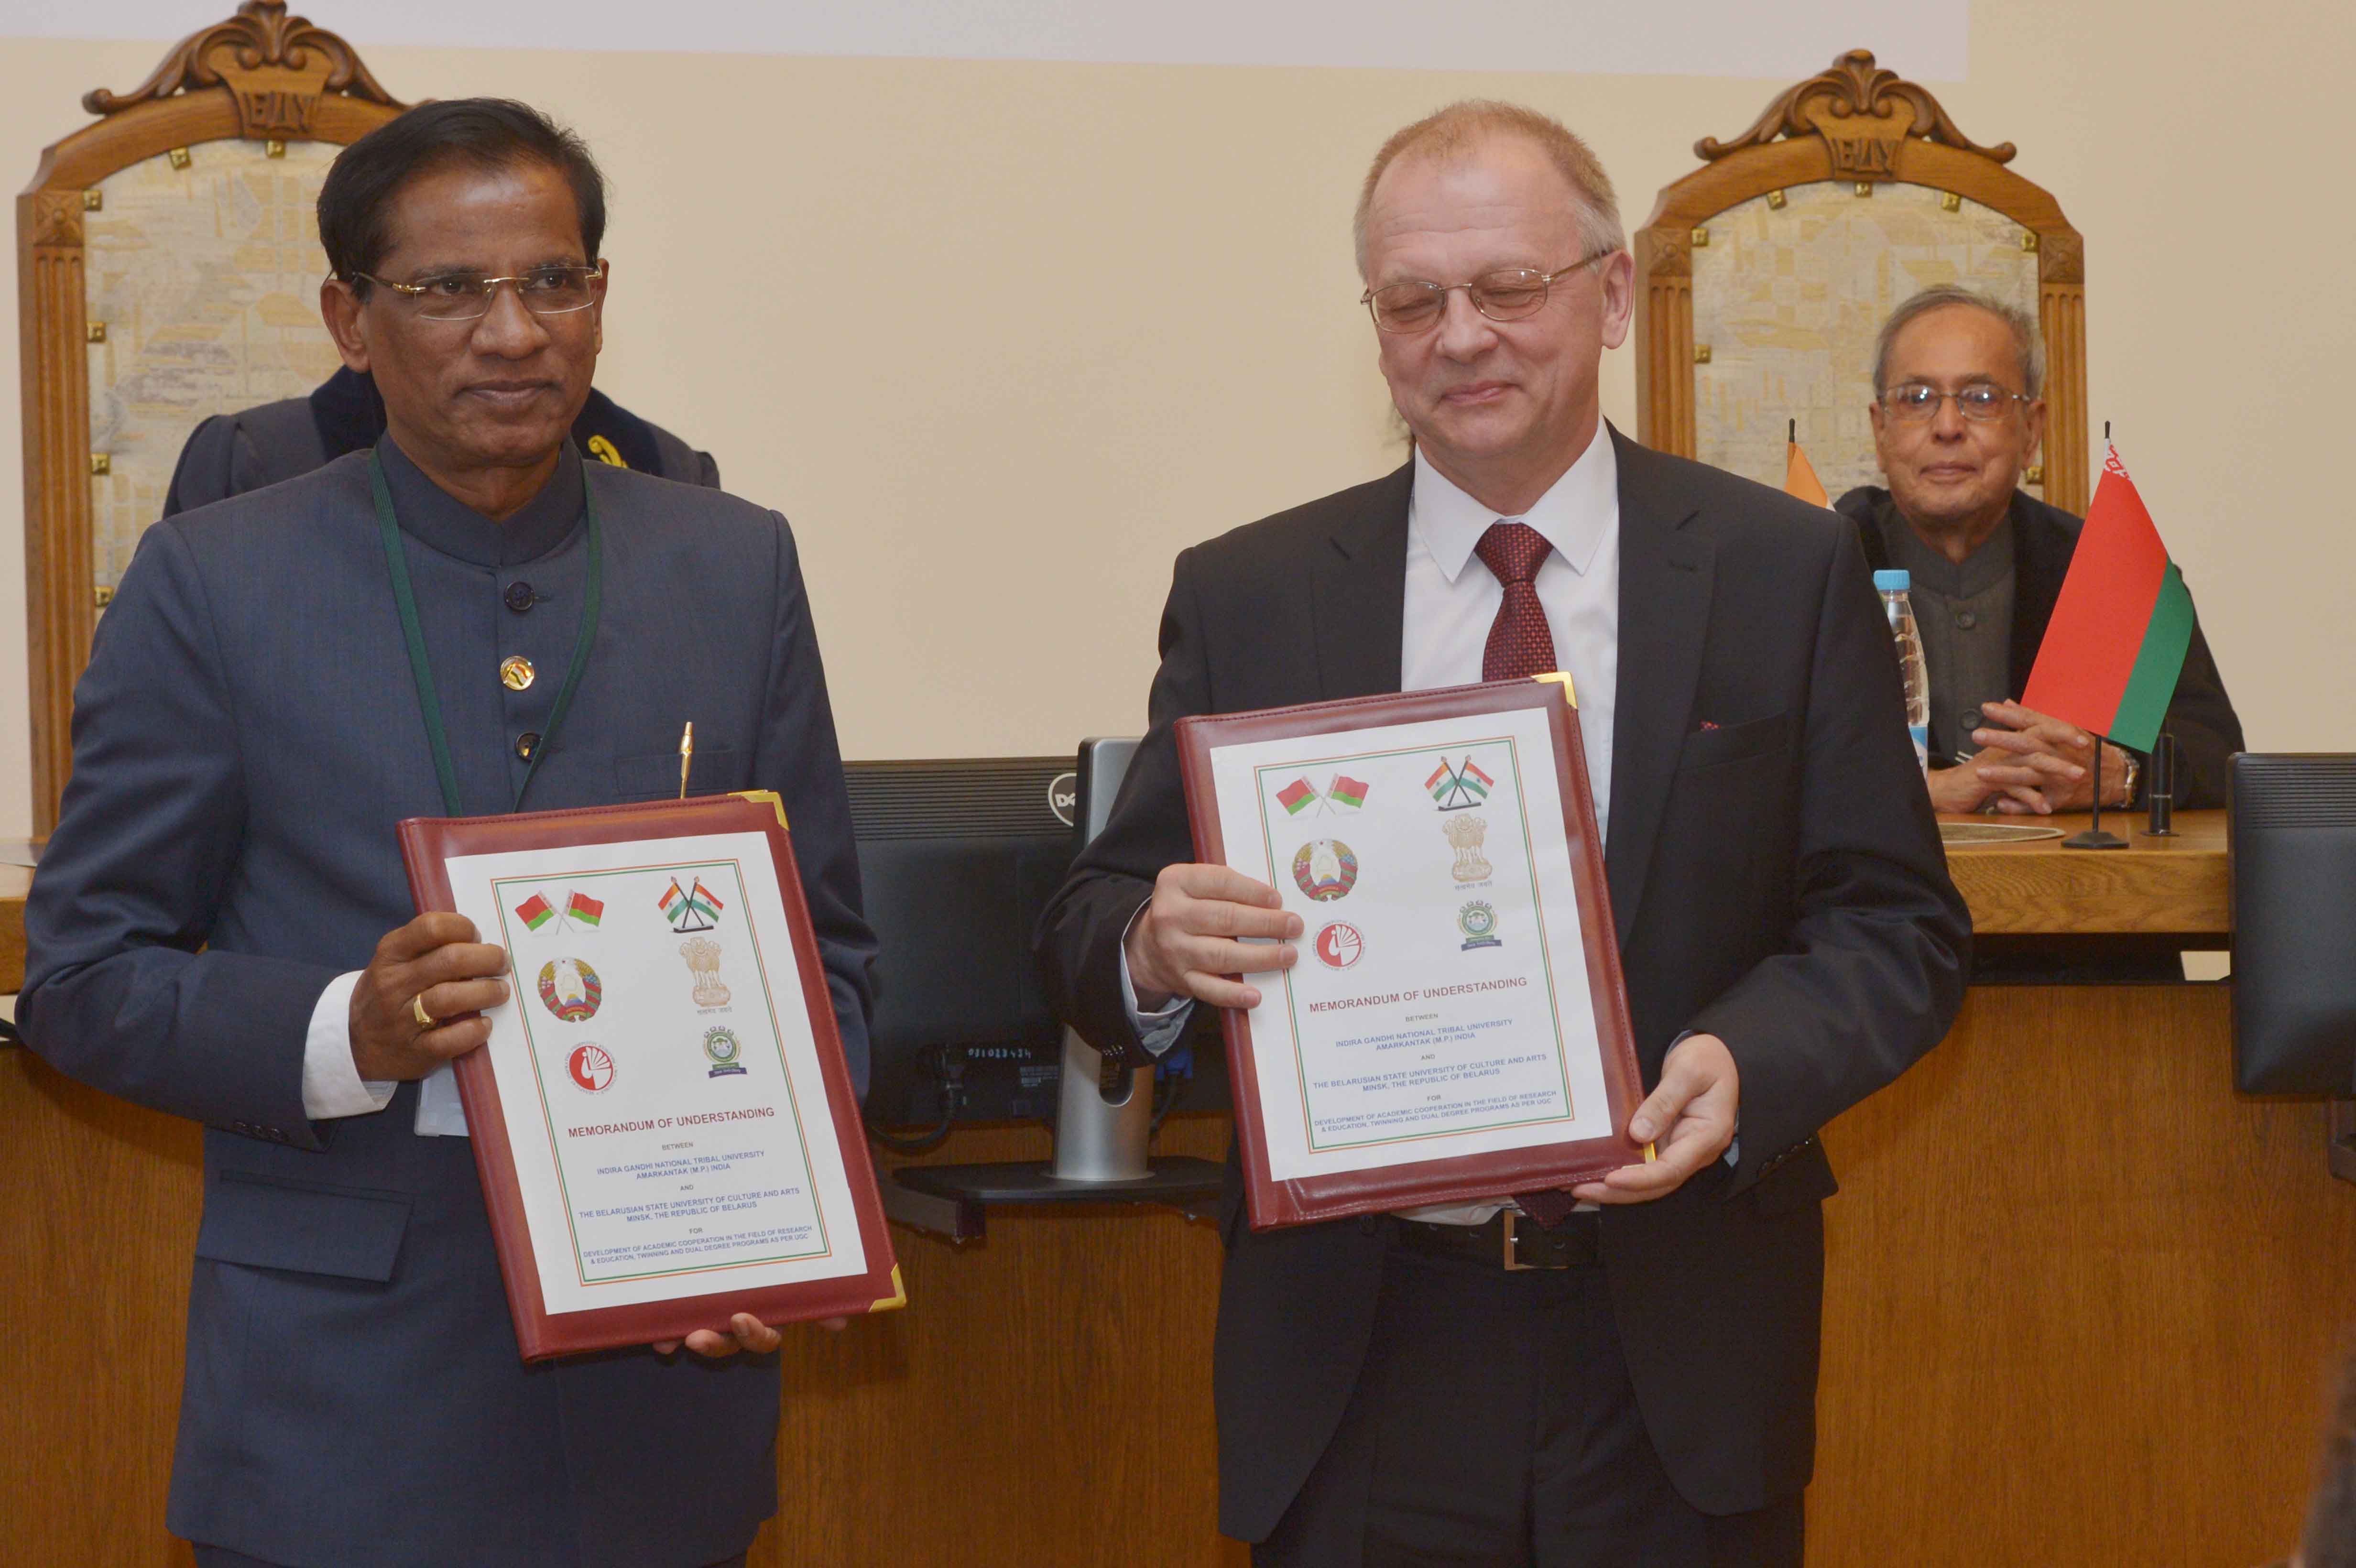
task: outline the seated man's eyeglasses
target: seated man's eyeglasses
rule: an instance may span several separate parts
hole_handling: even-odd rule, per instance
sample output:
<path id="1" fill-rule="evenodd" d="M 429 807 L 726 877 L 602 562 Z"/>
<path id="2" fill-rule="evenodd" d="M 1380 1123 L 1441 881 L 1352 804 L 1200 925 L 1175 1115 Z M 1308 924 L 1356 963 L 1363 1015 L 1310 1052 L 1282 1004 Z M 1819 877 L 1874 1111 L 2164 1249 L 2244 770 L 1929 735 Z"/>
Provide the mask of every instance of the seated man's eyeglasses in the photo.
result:
<path id="1" fill-rule="evenodd" d="M 1520 268 L 1494 270 L 1465 283 L 1445 285 L 1425 281 L 1407 281 L 1368 289 L 1362 297 L 1379 330 L 1396 334 L 1418 333 L 1433 327 L 1444 314 L 1447 293 L 1462 289 L 1476 310 L 1491 320 L 1503 322 L 1525 318 L 1537 313 L 1547 301 L 1551 283 L 1616 252 L 1617 245 L 1590 254 L 1548 273 Z"/>
<path id="2" fill-rule="evenodd" d="M 422 319 L 453 322 L 477 319 L 487 314 L 497 289 L 503 284 L 512 285 L 524 307 L 537 316 L 554 315 L 582 310 L 592 304 L 604 280 L 603 264 L 543 266 L 519 276 L 490 276 L 470 273 L 434 274 L 407 284 L 356 272 L 346 281 L 363 280 L 401 294 Z"/>
<path id="3" fill-rule="evenodd" d="M 1996 421 L 2010 411 L 2013 404 L 2033 401 L 2030 398 L 1993 384 L 1976 383 L 1949 393 L 1922 382 L 1909 382 L 1885 389 L 1879 400 L 1887 416 L 1902 422 L 1922 423 L 1935 419 L 1944 402 L 1952 397 L 1964 419 L 1983 422 Z"/>

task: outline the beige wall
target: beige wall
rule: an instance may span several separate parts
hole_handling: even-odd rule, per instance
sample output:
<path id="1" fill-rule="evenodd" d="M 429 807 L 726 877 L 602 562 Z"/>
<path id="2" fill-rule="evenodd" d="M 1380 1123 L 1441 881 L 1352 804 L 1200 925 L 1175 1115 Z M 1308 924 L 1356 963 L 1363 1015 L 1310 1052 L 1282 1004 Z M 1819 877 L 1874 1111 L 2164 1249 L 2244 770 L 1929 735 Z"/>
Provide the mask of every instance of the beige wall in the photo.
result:
<path id="1" fill-rule="evenodd" d="M 847 754 L 857 757 L 1066 752 L 1081 735 L 1138 729 L 1171 556 L 1194 539 L 1379 472 L 1396 459 L 1345 236 L 1362 164 L 1387 130 L 1440 102 L 1473 92 L 1515 97 L 1555 112 L 1594 139 L 1636 224 L 1659 187 L 1692 167 L 1691 142 L 1743 129 L 1782 81 L 386 49 L 369 58 L 391 91 L 413 97 L 504 92 L 544 104 L 586 133 L 614 180 L 614 288 L 601 387 L 718 453 L 731 488 L 786 511 L 801 537 Z M 2106 419 L 2189 581 L 2255 747 L 2356 749 L 2356 673 L 2332 624 L 2356 569 L 2340 474 L 2356 312 L 2335 268 L 2356 250 L 2356 215 L 2337 169 L 2356 36 L 2336 5 L 2273 5 L 2226 12 L 2106 0 L 2044 7 L 1982 2 L 1973 8 L 1970 80 L 1936 88 L 1966 135 L 2020 145 L 2019 170 L 2054 191 L 2087 240 L 2092 415 Z M 0 48 L 0 142 L 27 180 L 39 145 L 81 124 L 80 92 L 142 80 L 162 46 L 9 41 Z M 19 448 L 0 443 L 0 836 L 27 824 Z M 1625 350 L 1606 361 L 1606 412 L 1633 429 L 1633 369 Z M 0 334 L 0 426 L 16 427 L 16 341 Z M 332 28 L 337 4 L 304 7 Z"/>

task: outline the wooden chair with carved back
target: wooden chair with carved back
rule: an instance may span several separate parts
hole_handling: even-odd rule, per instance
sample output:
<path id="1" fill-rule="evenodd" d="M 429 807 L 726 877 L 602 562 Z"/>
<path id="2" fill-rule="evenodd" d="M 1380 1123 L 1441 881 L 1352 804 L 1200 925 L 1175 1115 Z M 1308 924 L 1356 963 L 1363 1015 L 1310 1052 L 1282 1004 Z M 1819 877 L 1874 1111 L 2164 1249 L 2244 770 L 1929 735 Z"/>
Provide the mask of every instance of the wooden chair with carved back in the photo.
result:
<path id="1" fill-rule="evenodd" d="M 2051 194 L 2009 169 L 2015 147 L 1971 143 L 1928 91 L 1877 66 L 1870 51 L 1849 50 L 1826 70 L 1782 92 L 1751 127 L 1728 144 L 1706 137 L 1694 149 L 1705 165 L 1665 187 L 1635 242 L 1640 437 L 1646 444 L 1780 485 L 1790 421 L 1830 495 L 1878 479 L 1869 418 L 1872 342 L 1889 311 L 1922 287 L 1958 283 L 2022 306 L 2040 323 L 2045 350 L 2048 417 L 2042 464 L 2027 471 L 2028 485 L 2053 504 L 2082 514 L 2089 496 L 2083 242 Z"/>
<path id="2" fill-rule="evenodd" d="M 306 392 L 334 371 L 338 360 L 318 316 L 315 293 L 326 272 L 313 204 L 335 153 L 402 111 L 342 38 L 287 12 L 285 0 L 244 0 L 234 16 L 183 38 L 145 81 L 125 94 L 92 90 L 82 101 L 100 119 L 48 147 L 17 207 L 32 780 L 36 833 L 51 829 L 70 764 L 71 689 L 87 660 L 92 629 L 144 529 L 158 517 L 181 443 L 202 418 Z"/>

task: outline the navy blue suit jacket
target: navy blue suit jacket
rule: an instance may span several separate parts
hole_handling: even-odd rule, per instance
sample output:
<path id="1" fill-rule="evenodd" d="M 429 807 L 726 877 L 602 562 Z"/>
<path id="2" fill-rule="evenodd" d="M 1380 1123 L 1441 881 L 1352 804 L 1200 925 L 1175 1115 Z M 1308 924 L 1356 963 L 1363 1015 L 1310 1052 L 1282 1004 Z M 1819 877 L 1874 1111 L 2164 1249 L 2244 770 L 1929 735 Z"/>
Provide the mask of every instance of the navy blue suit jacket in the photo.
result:
<path id="1" fill-rule="evenodd" d="M 27 903 L 28 976 L 18 1015 L 30 1045 L 60 1070 L 125 1098 L 206 1123 L 205 1202 L 189 1308 L 187 1375 L 168 1522 L 176 1533 L 288 1564 L 703 1564 L 743 1550 L 776 1503 L 772 1451 L 780 1396 L 774 1357 L 711 1363 L 638 1349 L 526 1368 L 519 1360 L 468 1142 L 414 1134 L 412 1084 L 380 1114 L 312 1124 L 300 1095 L 306 1025 L 324 987 L 414 914 L 392 827 L 402 816 L 444 813 L 360 453 L 312 474 L 160 523 L 147 532 L 102 621 L 76 696 L 74 773 Z M 579 693 L 521 807 L 581 806 L 674 795 L 680 725 L 695 722 L 697 793 L 765 787 L 783 796 L 844 1043 L 863 1085 L 871 956 L 832 719 L 793 539 L 782 517 L 729 496 L 584 461 L 571 447 L 541 496 L 497 525 L 440 491 L 387 442 L 383 450 L 466 813 L 514 809 L 525 771 L 517 739 L 543 730 L 570 659 L 584 587 L 584 485 L 595 485 L 605 539 L 604 614 Z M 499 661 L 521 653 L 541 673 L 521 693 L 501 684 Z"/>

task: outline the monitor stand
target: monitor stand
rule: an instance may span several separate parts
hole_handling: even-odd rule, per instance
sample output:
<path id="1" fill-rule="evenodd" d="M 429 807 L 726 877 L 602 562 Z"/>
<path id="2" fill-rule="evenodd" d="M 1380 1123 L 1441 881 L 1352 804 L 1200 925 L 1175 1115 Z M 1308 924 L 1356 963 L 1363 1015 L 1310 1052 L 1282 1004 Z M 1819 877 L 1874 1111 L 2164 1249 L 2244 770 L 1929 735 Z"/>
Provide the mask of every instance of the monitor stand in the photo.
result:
<path id="1" fill-rule="evenodd" d="M 1064 1039 L 1055 1158 L 1049 1161 L 903 1166 L 884 1174 L 887 1211 L 916 1227 L 964 1241 L 982 1234 L 981 1211 L 990 1206 L 1062 1204 L 1155 1204 L 1177 1208 L 1195 1218 L 1211 1212 L 1222 1182 L 1220 1164 L 1194 1157 L 1149 1157 L 1154 1068 L 1128 1069 L 1108 1061 L 1067 1028 Z M 894 1202 L 889 1187 L 938 1204 Z"/>

